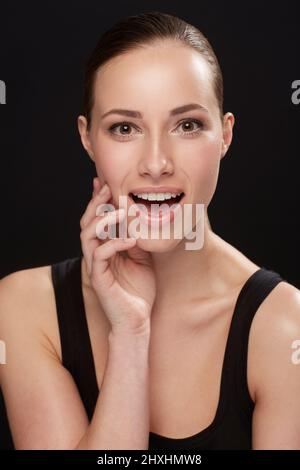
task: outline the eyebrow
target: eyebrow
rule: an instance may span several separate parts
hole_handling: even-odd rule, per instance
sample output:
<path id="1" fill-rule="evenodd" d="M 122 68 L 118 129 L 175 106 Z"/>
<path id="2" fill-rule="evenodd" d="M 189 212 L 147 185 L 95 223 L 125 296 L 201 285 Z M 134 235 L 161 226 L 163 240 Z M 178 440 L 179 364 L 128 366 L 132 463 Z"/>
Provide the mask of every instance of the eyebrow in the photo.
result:
<path id="1" fill-rule="evenodd" d="M 111 114 L 117 114 L 122 115 L 127 117 L 143 119 L 143 115 L 141 112 L 132 110 L 123 109 L 119 108 L 121 109 L 113 109 L 105 113 L 101 116 L 101 120 L 102 119 Z M 195 103 L 191 103 L 189 104 L 183 105 L 174 109 L 170 111 L 169 116 L 173 116 L 189 111 L 193 110 L 198 109 L 202 110 L 208 113 L 208 110 L 203 106 L 199 104 Z"/>

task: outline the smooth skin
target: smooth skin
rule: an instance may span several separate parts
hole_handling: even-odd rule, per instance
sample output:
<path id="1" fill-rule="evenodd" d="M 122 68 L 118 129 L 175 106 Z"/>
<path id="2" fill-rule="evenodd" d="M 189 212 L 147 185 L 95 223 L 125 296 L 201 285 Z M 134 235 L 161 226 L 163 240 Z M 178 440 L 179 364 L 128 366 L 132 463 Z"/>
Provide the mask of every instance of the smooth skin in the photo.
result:
<path id="1" fill-rule="evenodd" d="M 168 185 L 183 187 L 188 203 L 205 203 L 206 210 L 215 192 L 221 159 L 225 156 L 232 140 L 234 120 L 233 113 L 226 113 L 221 121 L 208 66 L 197 52 L 165 41 L 115 58 L 97 73 L 91 130 L 87 129 L 86 117 L 78 116 L 78 127 L 83 145 L 94 162 L 98 177 L 94 181 L 92 198 L 81 220 L 81 240 L 84 256 L 82 263 L 82 287 L 100 394 L 90 426 L 73 379 L 61 363 L 61 351 L 54 295 L 49 266 L 15 272 L 0 280 L 0 337 L 7 345 L 7 364 L 0 366 L 0 377 L 15 445 L 19 449 L 147 449 L 149 430 L 173 438 L 187 437 L 204 429 L 213 421 L 218 402 L 222 362 L 230 323 L 237 297 L 244 283 L 260 267 L 212 231 L 206 211 L 204 247 L 197 251 L 184 251 L 184 240 L 148 240 L 101 242 L 95 237 L 95 225 L 106 216 L 96 216 L 96 208 L 101 202 L 112 201 L 117 205 L 119 195 L 126 195 L 133 187 Z M 285 281 L 279 283 L 259 307 L 250 330 L 247 373 L 249 393 L 255 402 L 253 421 L 253 449 L 300 449 L 300 365 L 292 361 L 292 343 L 300 337 L 300 290 Z M 141 111 L 143 118 L 112 115 L 102 118 L 112 107 Z M 170 110 L 188 103 L 200 103 L 204 108 L 169 117 Z M 183 119 L 199 119 L 204 126 L 192 125 L 191 136 L 182 126 Z M 108 129 L 123 120 L 130 124 L 130 133 L 124 137 L 120 126 L 112 132 Z M 98 193 L 106 182 L 110 188 L 106 195 Z M 115 295 L 108 297 L 107 289 Z"/>

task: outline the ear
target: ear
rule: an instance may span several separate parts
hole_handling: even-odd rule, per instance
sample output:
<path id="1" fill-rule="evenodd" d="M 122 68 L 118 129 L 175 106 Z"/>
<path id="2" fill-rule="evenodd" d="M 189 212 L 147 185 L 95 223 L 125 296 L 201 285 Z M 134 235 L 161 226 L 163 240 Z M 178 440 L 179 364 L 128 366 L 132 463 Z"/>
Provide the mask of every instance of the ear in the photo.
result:
<path id="1" fill-rule="evenodd" d="M 224 115 L 223 120 L 223 134 L 222 145 L 221 158 L 223 158 L 227 152 L 228 149 L 231 143 L 233 135 L 233 128 L 235 120 L 234 116 L 232 113 L 228 112 Z"/>
<path id="2" fill-rule="evenodd" d="M 94 156 L 90 140 L 90 135 L 88 130 L 87 129 L 87 120 L 85 116 L 80 115 L 77 122 L 78 124 L 78 128 L 80 135 L 82 144 L 85 149 L 89 155 L 92 161 L 94 161 Z"/>

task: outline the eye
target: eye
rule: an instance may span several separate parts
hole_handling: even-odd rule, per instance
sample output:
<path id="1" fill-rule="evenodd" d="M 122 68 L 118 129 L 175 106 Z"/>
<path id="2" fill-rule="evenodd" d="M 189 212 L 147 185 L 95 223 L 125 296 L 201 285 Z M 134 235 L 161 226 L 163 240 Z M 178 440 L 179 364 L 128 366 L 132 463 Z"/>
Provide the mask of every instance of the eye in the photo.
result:
<path id="1" fill-rule="evenodd" d="M 128 122 L 120 122 L 113 124 L 108 130 L 109 133 L 116 136 L 121 140 L 125 140 L 131 136 L 132 134 L 133 133 L 129 130 L 133 128 L 137 130 L 136 126 Z M 193 119 L 189 118 L 191 119 L 186 119 L 180 122 L 178 126 L 188 125 L 187 126 L 189 127 L 184 127 L 185 130 L 184 130 L 183 134 L 193 135 L 197 134 L 202 130 L 204 126 L 202 122 L 197 119 Z M 198 128 L 190 130 L 191 124 L 195 124 L 199 127 Z M 121 133 L 116 132 L 116 131 L 119 127 Z M 126 133 L 122 133 L 122 128 L 124 132 Z"/>
<path id="2" fill-rule="evenodd" d="M 115 135 L 120 138 L 123 139 L 130 136 L 131 135 L 130 128 L 134 127 L 134 128 L 136 127 L 127 122 L 118 122 L 120 123 L 113 124 L 108 130 L 111 134 Z M 121 129 L 122 127 L 124 131 L 125 129 L 125 134 L 120 134 L 115 132 L 116 129 L 120 127 Z"/>
<path id="3" fill-rule="evenodd" d="M 179 126 L 186 126 L 187 124 L 187 127 L 183 127 L 184 130 L 185 128 L 184 134 L 198 134 L 203 128 L 204 127 L 202 122 L 196 119 L 185 119 L 179 123 Z M 190 127 L 192 123 L 197 125 L 198 127 L 198 128 L 190 130 Z"/>

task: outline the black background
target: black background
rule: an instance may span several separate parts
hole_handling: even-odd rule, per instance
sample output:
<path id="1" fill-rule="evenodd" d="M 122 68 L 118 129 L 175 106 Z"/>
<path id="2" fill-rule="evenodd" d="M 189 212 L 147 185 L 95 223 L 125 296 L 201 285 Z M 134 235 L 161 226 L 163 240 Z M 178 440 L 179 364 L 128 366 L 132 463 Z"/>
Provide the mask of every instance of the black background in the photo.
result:
<path id="1" fill-rule="evenodd" d="M 226 157 L 222 160 L 217 189 L 208 211 L 213 230 L 257 264 L 278 272 L 289 282 L 300 288 L 299 248 L 299 140 L 300 106 L 292 103 L 292 81 L 300 79 L 299 48 L 300 9 L 296 1 L 272 2 L 191 1 L 187 2 L 165 1 L 122 1 L 106 2 L 86 0 L 86 1 L 0 2 L 0 79 L 6 82 L 7 103 L 0 106 L 1 242 L 0 277 L 17 270 L 48 264 L 76 255 L 80 249 L 79 220 L 91 196 L 94 166 L 82 147 L 77 128 L 77 117 L 81 112 L 84 63 L 102 33 L 122 17 L 147 11 L 156 10 L 176 15 L 197 26 L 209 39 L 218 57 L 224 76 L 224 112 L 230 111 L 235 115 L 234 138 Z M 6 437 L 2 435 L 0 446 L 7 448 Z"/>

